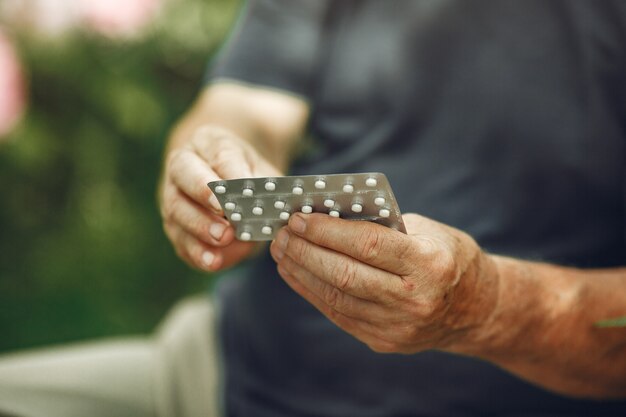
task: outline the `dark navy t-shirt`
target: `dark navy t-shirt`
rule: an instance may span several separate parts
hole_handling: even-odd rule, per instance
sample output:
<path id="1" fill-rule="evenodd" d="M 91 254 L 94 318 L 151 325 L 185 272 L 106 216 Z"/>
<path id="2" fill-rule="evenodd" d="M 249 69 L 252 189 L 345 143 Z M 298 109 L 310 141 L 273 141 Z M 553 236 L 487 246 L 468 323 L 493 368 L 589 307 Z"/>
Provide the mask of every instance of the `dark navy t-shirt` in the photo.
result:
<path id="1" fill-rule="evenodd" d="M 314 145 L 293 164 L 292 173 L 323 174 L 380 170 L 388 175 L 402 210 L 422 214 L 466 231 L 488 252 L 581 267 L 612 267 L 626 264 L 625 158 L 626 132 L 626 0 L 340 0 L 255 0 L 248 3 L 233 34 L 211 67 L 210 80 L 229 79 L 295 94 L 310 102 L 312 111 L 308 131 Z M 222 331 L 226 379 L 226 408 L 229 416 L 544 416 L 626 416 L 625 402 L 596 402 L 555 395 L 480 360 L 433 351 L 407 356 L 377 354 L 337 328 L 284 284 L 268 255 L 264 255 L 222 280 L 218 295 L 223 306 Z"/>

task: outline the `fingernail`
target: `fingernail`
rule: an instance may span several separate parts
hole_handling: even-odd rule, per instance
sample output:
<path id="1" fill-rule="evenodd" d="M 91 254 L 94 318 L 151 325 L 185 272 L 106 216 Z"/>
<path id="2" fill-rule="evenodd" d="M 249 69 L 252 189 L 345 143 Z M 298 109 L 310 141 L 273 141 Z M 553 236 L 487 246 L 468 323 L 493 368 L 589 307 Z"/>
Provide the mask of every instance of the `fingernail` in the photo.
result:
<path id="1" fill-rule="evenodd" d="M 209 229 L 209 233 L 214 239 L 219 240 L 221 239 L 224 233 L 226 226 L 221 223 L 212 223 Z"/>
<path id="2" fill-rule="evenodd" d="M 289 223 L 289 227 L 296 232 L 301 234 L 305 232 L 306 228 L 306 221 L 303 216 L 299 214 L 294 214 L 296 215 L 293 215 L 290 222 Z"/>
<path id="3" fill-rule="evenodd" d="M 216 196 L 213 194 L 212 193 L 208 200 L 209 203 L 215 210 L 220 211 L 222 210 L 218 200 Z"/>
<path id="4" fill-rule="evenodd" d="M 207 251 L 202 254 L 202 261 L 207 267 L 211 267 L 215 258 L 215 255 L 212 253 L 208 251 Z"/>

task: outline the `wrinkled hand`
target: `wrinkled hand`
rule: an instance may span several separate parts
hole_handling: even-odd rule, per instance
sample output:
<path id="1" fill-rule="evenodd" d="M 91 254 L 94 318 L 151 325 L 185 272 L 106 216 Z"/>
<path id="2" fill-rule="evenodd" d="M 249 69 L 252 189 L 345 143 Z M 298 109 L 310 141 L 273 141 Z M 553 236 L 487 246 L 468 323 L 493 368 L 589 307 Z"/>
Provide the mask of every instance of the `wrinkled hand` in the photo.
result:
<path id="1" fill-rule="evenodd" d="M 271 252 L 278 265 L 278 272 L 291 288 L 306 299 L 337 325 L 378 352 L 412 353 L 427 349 L 445 349 L 454 350 L 464 343 L 475 343 L 480 336 L 480 327 L 488 318 L 495 307 L 498 285 L 495 268 L 489 258 L 469 236 L 455 229 L 414 214 L 404 215 L 408 236 L 373 223 L 342 220 L 321 214 L 295 214 L 280 232 L 271 247 Z"/>
<path id="2" fill-rule="evenodd" d="M 207 125 L 197 130 L 193 137 L 186 145 L 170 152 L 167 156 L 160 198 L 164 229 L 179 256 L 192 266 L 205 270 L 213 271 L 233 265 L 248 255 L 254 247 L 252 243 L 238 241 L 234 239 L 234 230 L 223 217 L 223 213 L 216 198 L 207 186 L 209 181 L 247 177 L 280 175 L 279 171 L 256 152 L 252 146 L 228 131 Z"/>

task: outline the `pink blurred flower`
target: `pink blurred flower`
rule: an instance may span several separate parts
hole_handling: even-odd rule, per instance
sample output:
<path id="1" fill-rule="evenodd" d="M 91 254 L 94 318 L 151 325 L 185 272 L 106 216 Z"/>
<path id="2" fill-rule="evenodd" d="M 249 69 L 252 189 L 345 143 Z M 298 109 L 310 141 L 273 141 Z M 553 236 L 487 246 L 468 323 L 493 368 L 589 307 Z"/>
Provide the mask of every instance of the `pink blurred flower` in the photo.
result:
<path id="1" fill-rule="evenodd" d="M 135 35 L 155 18 L 161 4 L 161 0 L 79 0 L 81 5 L 80 10 L 87 27 L 106 36 L 113 37 L 122 37 Z"/>
<path id="2" fill-rule="evenodd" d="M 7 135 L 19 121 L 24 113 L 26 105 L 26 91 L 23 73 L 17 54 L 9 39 L 4 33 L 0 31 L 0 138 Z"/>
<path id="3" fill-rule="evenodd" d="M 77 26 L 80 16 L 78 12 L 78 0 L 0 0 L 0 14 L 4 17 L 5 21 L 9 22 L 14 26 L 24 26 L 32 29 L 37 32 L 47 35 L 62 35 Z"/>
<path id="4" fill-rule="evenodd" d="M 166 0 L 0 0 L 0 15 L 13 24 L 31 27 L 36 31 L 49 35 L 62 35 L 78 26 L 83 25 L 87 28 L 108 37 L 129 37 L 137 34 L 155 18 L 161 6 Z"/>

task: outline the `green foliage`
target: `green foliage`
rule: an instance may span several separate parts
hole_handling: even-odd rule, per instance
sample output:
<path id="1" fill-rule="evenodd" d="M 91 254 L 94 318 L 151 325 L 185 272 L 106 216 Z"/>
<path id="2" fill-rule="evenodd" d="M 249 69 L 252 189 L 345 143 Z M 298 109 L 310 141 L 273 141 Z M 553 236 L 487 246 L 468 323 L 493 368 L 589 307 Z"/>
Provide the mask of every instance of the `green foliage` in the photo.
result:
<path id="1" fill-rule="evenodd" d="M 0 350 L 115 334 L 124 334 L 149 331 L 175 299 L 189 292 L 203 290 L 208 282 L 205 275 L 192 271 L 176 258 L 163 233 L 155 197 L 163 147 L 169 128 L 190 104 L 200 88 L 206 63 L 232 23 L 238 4 L 229 0 L 187 0 L 174 2 L 144 38 L 132 41 L 116 42 L 85 33 L 74 33 L 57 40 L 48 40 L 14 29 L 20 53 L 28 72 L 31 106 L 26 118 L 7 143 L 0 145 L 0 331 Z"/>
<path id="2" fill-rule="evenodd" d="M 596 323 L 596 327 L 605 328 L 622 327 L 626 327 L 626 317 L 619 317 L 621 318 L 610 319 L 601 321 Z"/>

